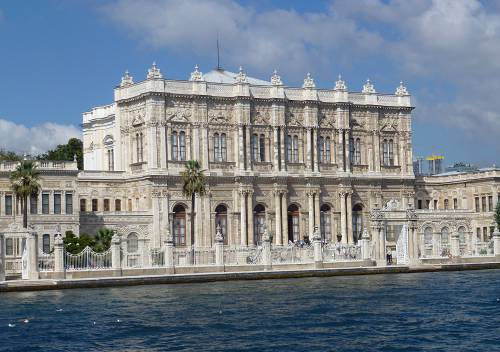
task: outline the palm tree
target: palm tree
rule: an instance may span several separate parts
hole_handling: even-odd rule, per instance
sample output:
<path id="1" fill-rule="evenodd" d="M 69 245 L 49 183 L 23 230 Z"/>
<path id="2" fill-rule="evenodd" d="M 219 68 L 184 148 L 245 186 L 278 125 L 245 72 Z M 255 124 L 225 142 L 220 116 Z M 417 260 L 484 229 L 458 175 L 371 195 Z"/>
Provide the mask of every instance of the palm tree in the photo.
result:
<path id="1" fill-rule="evenodd" d="M 11 173 L 10 176 L 11 186 L 15 194 L 17 199 L 21 199 L 21 205 L 23 213 L 23 227 L 27 229 L 28 223 L 28 216 L 27 207 L 28 197 L 32 196 L 37 197 L 41 187 L 39 182 L 40 180 L 40 174 L 34 162 L 29 160 L 22 160 Z"/>
<path id="2" fill-rule="evenodd" d="M 195 244 L 194 243 L 194 220 L 195 198 L 196 194 L 203 196 L 206 192 L 206 182 L 204 172 L 201 168 L 199 162 L 196 160 L 190 160 L 186 162 L 185 169 L 181 173 L 183 184 L 182 190 L 184 196 L 191 197 L 191 245 Z"/>

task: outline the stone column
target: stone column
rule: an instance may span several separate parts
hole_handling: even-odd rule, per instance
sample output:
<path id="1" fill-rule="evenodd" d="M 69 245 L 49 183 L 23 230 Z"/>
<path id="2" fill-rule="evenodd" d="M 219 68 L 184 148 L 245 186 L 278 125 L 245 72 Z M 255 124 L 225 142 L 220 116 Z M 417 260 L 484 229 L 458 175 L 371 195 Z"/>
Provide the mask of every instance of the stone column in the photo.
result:
<path id="1" fill-rule="evenodd" d="M 494 254 L 497 258 L 500 257 L 500 232 L 497 225 L 495 228 L 493 235 L 494 249 Z"/>
<path id="2" fill-rule="evenodd" d="M 282 226 L 282 234 L 283 242 L 282 240 L 283 245 L 288 245 L 288 212 L 287 199 L 287 195 L 286 191 L 284 192 L 283 192 L 281 208 L 282 214 L 281 212 Z"/>
<path id="3" fill-rule="evenodd" d="M 217 226 L 215 238 L 215 261 L 219 271 L 224 271 L 224 241 L 220 226 L 218 224 Z"/>
<path id="4" fill-rule="evenodd" d="M 323 266 L 323 260 L 322 249 L 321 236 L 319 232 L 318 226 L 316 226 L 314 230 L 314 232 L 312 236 L 312 241 L 313 245 L 314 255 L 315 268 L 322 268 Z"/>
<path id="5" fill-rule="evenodd" d="M 343 129 L 339 129 L 338 132 L 339 139 L 338 144 L 338 153 L 340 154 L 338 157 L 338 166 L 339 170 L 345 171 L 345 164 L 344 145 L 344 131 Z"/>
<path id="6" fill-rule="evenodd" d="M 307 193 L 308 201 L 308 227 L 308 231 L 307 236 L 312 237 L 314 230 L 314 193 L 310 190 L 309 189 Z"/>
<path id="7" fill-rule="evenodd" d="M 151 125 L 149 129 L 149 141 L 148 145 L 149 153 L 148 164 L 150 169 L 152 168 L 156 168 L 158 167 L 157 156 L 157 145 L 156 130 L 156 126 L 152 125 Z"/>
<path id="8" fill-rule="evenodd" d="M 37 280 L 39 279 L 38 254 L 38 235 L 35 233 L 27 233 L 27 239 L 26 243 L 27 247 L 27 269 L 26 276 L 22 279 Z"/>
<path id="9" fill-rule="evenodd" d="M 54 236 L 54 278 L 57 279 L 63 279 L 65 278 L 64 255 L 64 247 L 62 235 L 59 233 Z"/>
<path id="10" fill-rule="evenodd" d="M 111 243 L 111 253 L 112 269 L 114 272 L 114 276 L 120 276 L 121 274 L 121 252 L 120 248 L 121 238 L 115 232 L 112 238 Z"/>
<path id="11" fill-rule="evenodd" d="M 282 224 L 281 215 L 281 193 L 279 190 L 275 190 L 274 194 L 275 196 L 275 243 L 277 246 L 281 246 L 283 244 L 282 241 L 283 238 L 281 230 L 281 222 Z"/>
<path id="12" fill-rule="evenodd" d="M 167 230 L 166 241 L 165 239 L 164 246 L 164 257 L 165 265 L 167 273 L 173 274 L 175 272 L 174 255 L 174 246 L 173 239 L 171 235 L 169 230 Z"/>
<path id="13" fill-rule="evenodd" d="M 353 244 L 354 242 L 353 234 L 352 221 L 352 192 L 348 192 L 347 195 L 346 205 L 347 209 L 347 233 L 348 243 Z"/>
<path id="14" fill-rule="evenodd" d="M 457 232 L 453 232 L 451 235 L 451 253 L 452 257 L 459 257 L 460 255 L 460 248 L 459 235 Z"/>
<path id="15" fill-rule="evenodd" d="M 409 225 L 408 223 L 408 255 L 409 263 L 411 264 L 414 258 L 413 252 L 414 250 L 413 230 L 411 222 Z"/>
<path id="16" fill-rule="evenodd" d="M 317 172 L 319 171 L 318 154 L 318 130 L 317 128 L 313 128 L 313 141 L 312 145 L 313 153 L 312 152 L 313 158 L 313 171 Z"/>
<path id="17" fill-rule="evenodd" d="M 384 228 L 382 224 L 379 224 L 378 226 L 379 246 L 380 244 L 379 253 L 379 258 L 380 256 L 379 262 L 376 264 L 384 266 L 387 265 L 386 258 L 386 243 L 385 239 Z"/>
<path id="18" fill-rule="evenodd" d="M 374 170 L 377 172 L 380 172 L 381 170 L 381 164 L 380 159 L 381 155 L 380 148 L 380 136 L 379 131 L 375 130 L 373 130 L 374 138 L 374 147 L 375 153 L 374 151 L 375 156 L 374 160 L 375 160 Z"/>
<path id="19" fill-rule="evenodd" d="M 315 216 L 315 226 L 319 227 L 320 225 L 320 193 L 319 191 L 315 193 L 314 198 Z"/>
<path id="20" fill-rule="evenodd" d="M 351 159 L 350 152 L 350 145 L 349 130 L 345 130 L 345 134 L 346 134 L 344 139 L 345 143 L 346 162 L 346 172 L 351 172 L 351 166 L 350 157 Z"/>
<path id="21" fill-rule="evenodd" d="M 166 143 L 167 142 L 166 138 L 166 129 L 164 125 L 160 126 L 160 166 L 163 170 L 167 168 L 167 157 L 166 152 L 167 148 Z"/>
<path id="22" fill-rule="evenodd" d="M 280 128 L 280 153 L 281 169 L 282 171 L 286 170 L 286 155 L 285 149 L 286 141 L 285 128 L 286 127 L 282 126 Z"/>
<path id="23" fill-rule="evenodd" d="M 312 128 L 308 127 L 305 129 L 306 133 L 306 152 L 307 154 L 304 159 L 306 168 L 306 170 L 312 171 L 312 144 L 311 129 Z M 312 232 L 309 233 L 312 234 Z"/>
<path id="24" fill-rule="evenodd" d="M 245 166 L 245 170 L 251 170 L 252 168 L 252 164 L 251 159 L 252 161 L 251 154 L 251 134 L 250 127 L 248 124 L 245 129 L 246 137 L 245 143 L 246 161 Z"/>
<path id="25" fill-rule="evenodd" d="M 246 216 L 247 218 L 246 201 L 246 195 L 247 195 L 245 190 L 240 190 L 240 245 L 242 246 L 246 246 L 247 244 L 247 223 Z"/>
<path id="26" fill-rule="evenodd" d="M 365 228 L 363 232 L 361 240 L 360 239 L 361 255 L 363 260 L 367 260 L 371 259 L 370 256 L 370 237 L 366 228 Z"/>
<path id="27" fill-rule="evenodd" d="M 341 211 L 341 227 L 342 243 L 346 244 L 347 243 L 348 243 L 347 237 L 346 214 L 346 201 L 345 196 L 346 198 L 346 192 L 344 191 L 340 191 L 339 194 L 340 205 Z"/>
<path id="28" fill-rule="evenodd" d="M 0 282 L 5 281 L 5 236 L 2 234 L 0 234 Z"/>
<path id="29" fill-rule="evenodd" d="M 248 220 L 247 239 L 247 245 L 249 246 L 253 246 L 254 244 L 254 226 L 253 205 L 253 191 L 249 190 L 248 192 L 247 203 L 247 216 Z"/>
<path id="30" fill-rule="evenodd" d="M 279 135 L 278 127 L 274 125 L 273 130 L 273 138 L 274 142 L 273 144 L 274 148 L 273 149 L 274 151 L 273 166 L 275 172 L 280 171 L 279 158 L 280 147 L 278 143 Z"/>
<path id="31" fill-rule="evenodd" d="M 264 270 L 272 270 L 271 246 L 270 238 L 267 229 L 265 229 L 263 234 L 262 243 L 262 263 L 264 267 Z"/>

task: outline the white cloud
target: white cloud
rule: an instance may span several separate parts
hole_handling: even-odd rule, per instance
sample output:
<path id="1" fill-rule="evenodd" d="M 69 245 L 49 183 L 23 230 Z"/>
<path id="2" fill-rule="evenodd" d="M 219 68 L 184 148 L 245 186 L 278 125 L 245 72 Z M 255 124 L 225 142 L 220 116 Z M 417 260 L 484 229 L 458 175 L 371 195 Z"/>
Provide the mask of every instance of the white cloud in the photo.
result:
<path id="1" fill-rule="evenodd" d="M 284 78 L 297 80 L 303 78 L 306 71 L 313 69 L 313 75 L 333 76 L 337 72 L 331 72 L 332 63 L 342 67 L 361 67 L 371 64 L 372 75 L 390 74 L 419 82 L 419 88 L 412 90 L 420 104 L 415 113 L 416 118 L 438 120 L 451 126 L 460 128 L 470 135 L 492 138 L 500 133 L 500 111 L 497 107 L 497 95 L 500 90 L 500 16 L 500 1 L 483 3 L 477 0 L 333 0 L 326 12 L 298 13 L 294 10 L 274 9 L 259 11 L 250 5 L 242 5 L 230 0 L 175 0 L 155 1 L 119 0 L 103 8 L 104 13 L 114 23 L 138 39 L 156 48 L 166 48 L 187 56 L 208 56 L 214 51 L 214 39 L 218 31 L 222 36 L 224 65 L 234 67 L 242 64 L 251 72 L 266 73 L 276 66 Z M 500 139 L 496 138 L 496 147 L 500 150 Z"/>
<path id="2" fill-rule="evenodd" d="M 74 137 L 81 138 L 81 132 L 79 128 L 73 125 L 63 125 L 55 123 L 47 122 L 40 125 L 29 128 L 21 124 L 17 124 L 11 121 L 0 118 L 0 149 L 4 149 L 14 151 L 18 153 L 26 153 L 34 155 L 40 154 L 52 149 L 59 144 L 67 143 L 68 139 Z"/>

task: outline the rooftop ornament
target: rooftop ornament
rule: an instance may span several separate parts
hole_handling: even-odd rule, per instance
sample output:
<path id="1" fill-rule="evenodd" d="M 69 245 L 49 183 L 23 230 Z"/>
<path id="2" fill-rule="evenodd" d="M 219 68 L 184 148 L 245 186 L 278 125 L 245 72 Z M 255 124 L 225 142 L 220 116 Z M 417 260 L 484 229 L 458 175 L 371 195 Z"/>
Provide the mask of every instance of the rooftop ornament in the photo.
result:
<path id="1" fill-rule="evenodd" d="M 202 72 L 199 71 L 199 69 L 198 65 L 195 65 L 194 69 L 195 69 L 192 73 L 191 71 L 190 81 L 202 81 Z"/>
<path id="2" fill-rule="evenodd" d="M 316 87 L 315 84 L 314 80 L 311 76 L 310 73 L 307 73 L 307 75 L 304 81 L 302 88 L 306 88 L 311 89 Z"/>
<path id="3" fill-rule="evenodd" d="M 127 69 L 124 74 L 124 76 L 122 76 L 120 86 L 121 87 L 129 86 L 133 84 L 133 77 L 129 75 L 129 73 Z"/>
<path id="4" fill-rule="evenodd" d="M 395 95 L 400 96 L 408 96 L 409 94 L 409 93 L 406 87 L 404 86 L 403 81 L 400 81 L 400 85 L 397 88 L 395 92 Z"/>
<path id="5" fill-rule="evenodd" d="M 242 66 L 239 67 L 239 72 L 235 79 L 237 83 L 248 83 L 247 77 L 243 70 Z"/>
<path id="6" fill-rule="evenodd" d="M 148 71 L 147 79 L 159 79 L 163 78 L 163 77 L 155 62 L 154 61 L 152 66 Z"/>
<path id="7" fill-rule="evenodd" d="M 347 87 L 345 82 L 342 78 L 340 74 L 338 75 L 338 79 L 335 83 L 335 87 L 334 90 L 337 91 L 347 91 Z"/>
<path id="8" fill-rule="evenodd" d="M 362 93 L 373 94 L 377 93 L 376 92 L 373 85 L 370 81 L 370 79 L 367 79 L 366 83 L 363 86 Z"/>
<path id="9" fill-rule="evenodd" d="M 276 86 L 280 86 L 284 84 L 283 83 L 280 76 L 278 74 L 276 69 L 275 69 L 272 76 L 271 77 L 271 81 L 272 85 Z"/>

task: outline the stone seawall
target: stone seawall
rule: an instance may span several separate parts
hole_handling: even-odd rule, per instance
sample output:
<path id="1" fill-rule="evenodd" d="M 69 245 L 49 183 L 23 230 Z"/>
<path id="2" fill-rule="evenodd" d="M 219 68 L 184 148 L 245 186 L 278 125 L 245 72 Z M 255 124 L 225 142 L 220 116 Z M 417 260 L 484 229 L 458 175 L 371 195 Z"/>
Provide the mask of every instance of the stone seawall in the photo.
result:
<path id="1" fill-rule="evenodd" d="M 0 292 L 51 290 L 82 288 L 116 287 L 121 286 L 168 284 L 202 283 L 220 281 L 249 280 L 283 279 L 294 278 L 340 276 L 409 273 L 428 272 L 473 270 L 500 269 L 500 262 L 492 262 L 490 263 L 471 263 L 449 264 L 423 265 L 413 267 L 405 266 L 370 267 L 335 268 L 270 271 L 248 271 L 230 272 L 177 274 L 110 277 L 75 279 L 53 280 L 49 279 L 43 280 L 22 280 L 8 281 L 0 283 Z"/>

